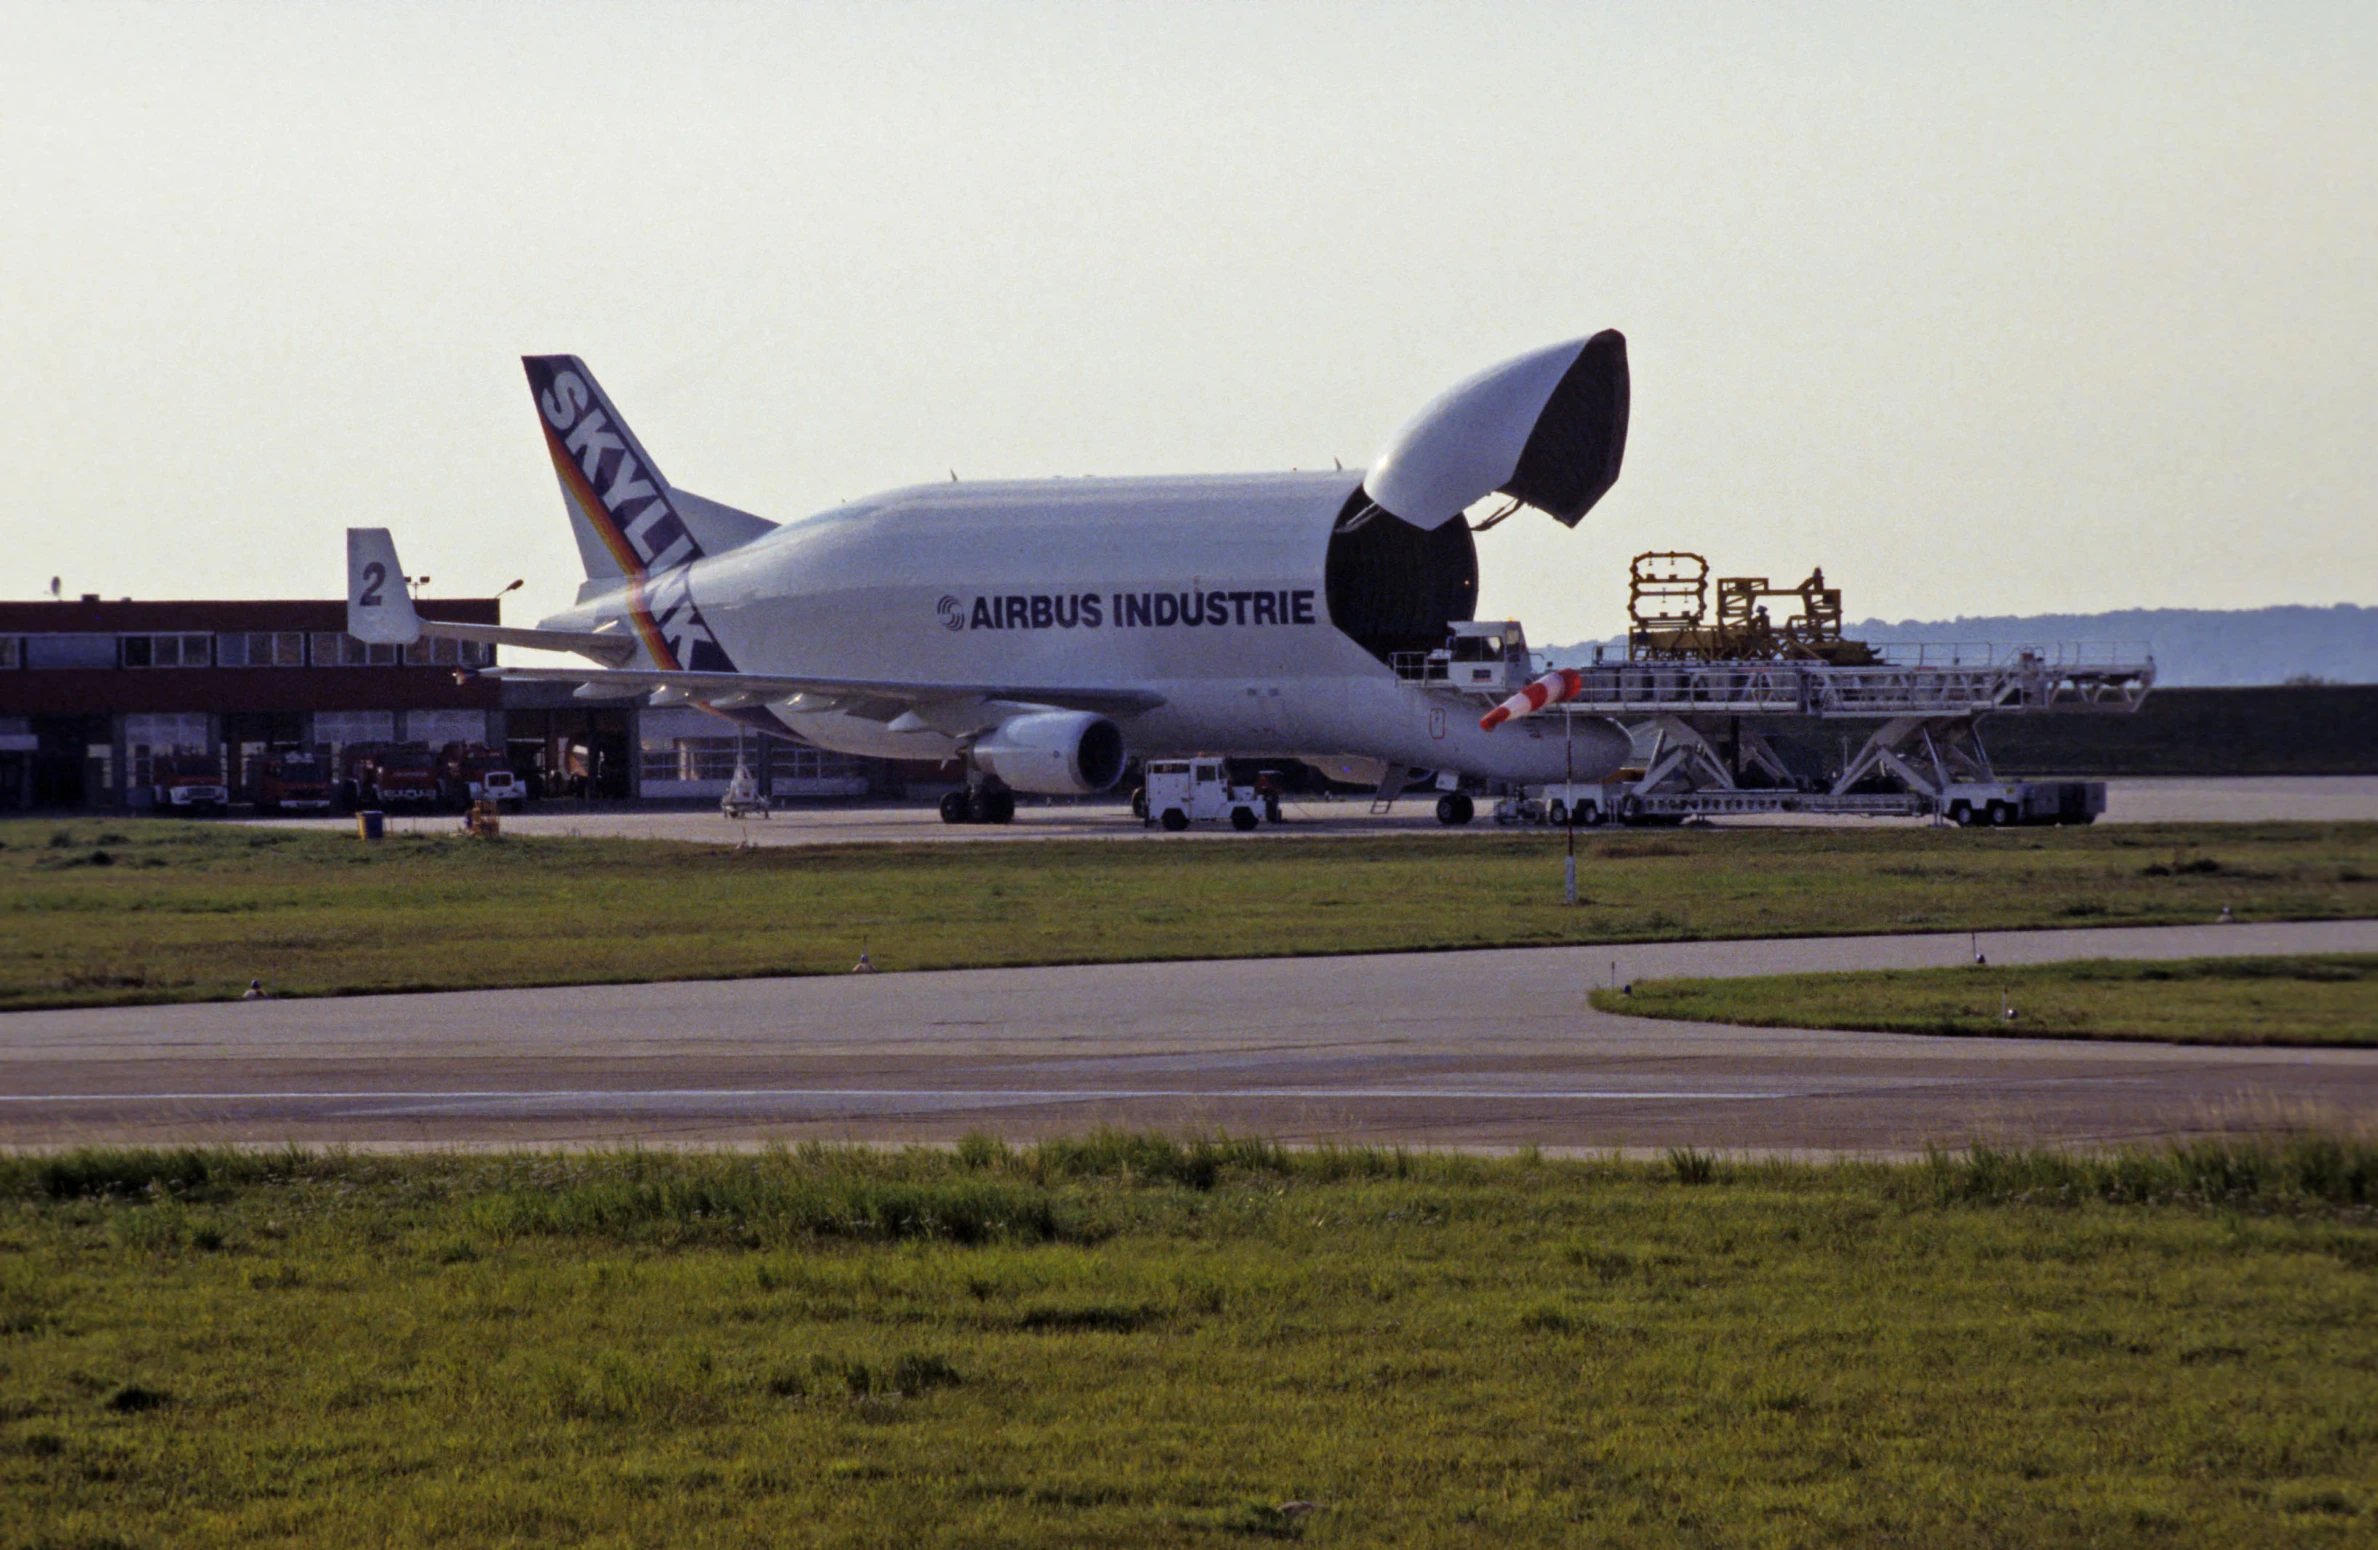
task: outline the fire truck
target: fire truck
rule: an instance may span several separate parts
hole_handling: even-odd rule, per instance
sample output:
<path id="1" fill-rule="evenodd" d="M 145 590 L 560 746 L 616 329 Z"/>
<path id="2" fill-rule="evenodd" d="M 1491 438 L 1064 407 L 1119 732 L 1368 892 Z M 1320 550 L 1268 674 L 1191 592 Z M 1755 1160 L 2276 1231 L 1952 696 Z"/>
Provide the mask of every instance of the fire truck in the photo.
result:
<path id="1" fill-rule="evenodd" d="M 208 753 L 158 753 L 150 759 L 152 801 L 156 810 L 187 816 L 204 814 L 219 815 L 226 810 L 229 795 L 220 758 Z"/>
<path id="2" fill-rule="evenodd" d="M 441 791 L 431 752 L 425 743 L 366 743 L 349 746 L 344 752 L 346 767 L 340 790 L 342 803 L 351 808 L 408 808 L 425 811 L 436 807 Z"/>
<path id="3" fill-rule="evenodd" d="M 327 811 L 333 806 L 333 789 L 328 762 L 316 754 L 293 749 L 271 750 L 259 764 L 255 782 L 256 806 L 259 813 Z"/>
<path id="4" fill-rule="evenodd" d="M 504 753 L 484 746 L 457 741 L 446 744 L 438 758 L 439 785 L 445 805 L 458 811 L 482 800 L 519 807 L 525 804 L 528 789 L 512 769 Z"/>

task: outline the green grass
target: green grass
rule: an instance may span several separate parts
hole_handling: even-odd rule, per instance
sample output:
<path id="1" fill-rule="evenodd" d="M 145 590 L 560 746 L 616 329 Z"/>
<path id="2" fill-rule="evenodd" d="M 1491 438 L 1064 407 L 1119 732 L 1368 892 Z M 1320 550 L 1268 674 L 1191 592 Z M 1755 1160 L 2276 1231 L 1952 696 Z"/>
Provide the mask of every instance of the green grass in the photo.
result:
<path id="1" fill-rule="evenodd" d="M 0 1009 L 235 997 L 254 976 L 282 995 L 844 972 L 863 950 L 885 970 L 1727 937 L 2210 921 L 2225 903 L 2247 920 L 2378 915 L 2378 824 L 2137 827 L 2023 832 L 1742 830 L 1599 836 L 1581 842 L 1582 908 L 1561 905 L 1559 837 L 1481 833 L 1341 841 L 1266 834 L 1235 845 L 1117 841 L 762 849 L 636 841 L 405 836 L 370 845 L 344 834 L 154 821 L 0 823 Z"/>
<path id="2" fill-rule="evenodd" d="M 1970 966 L 1957 968 L 1636 982 L 1628 995 L 1596 990 L 1591 1001 L 1601 1009 L 1644 1016 L 1769 1027 L 1825 1028 L 1932 1034 L 2151 1040 L 2198 1044 L 2378 1046 L 2378 955 L 2340 954 L 2198 959 L 2151 963 L 2097 960 L 2023 967 Z"/>
<path id="3" fill-rule="evenodd" d="M 1979 1150 L 1905 1165 L 1748 1163 L 1682 1150 L 1655 1164 L 1480 1158 L 1103 1135 L 1018 1150 L 978 1137 L 953 1152 L 428 1157 L 134 1151 L 0 1159 L 0 1544 L 1223 1545 L 1288 1538 L 1343 1545 L 2367 1544 L 2378 1520 L 2378 1146 L 2313 1137 L 2215 1142 L 2097 1157 Z"/>

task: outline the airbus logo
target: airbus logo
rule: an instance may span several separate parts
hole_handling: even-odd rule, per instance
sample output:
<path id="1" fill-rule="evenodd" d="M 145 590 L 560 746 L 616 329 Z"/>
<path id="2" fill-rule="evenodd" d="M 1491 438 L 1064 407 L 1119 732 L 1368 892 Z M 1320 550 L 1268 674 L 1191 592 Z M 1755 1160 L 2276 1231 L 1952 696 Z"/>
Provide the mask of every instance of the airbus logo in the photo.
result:
<path id="1" fill-rule="evenodd" d="M 938 601 L 936 609 L 944 628 L 955 633 L 966 628 L 967 619 L 965 608 L 957 597 L 945 594 Z"/>

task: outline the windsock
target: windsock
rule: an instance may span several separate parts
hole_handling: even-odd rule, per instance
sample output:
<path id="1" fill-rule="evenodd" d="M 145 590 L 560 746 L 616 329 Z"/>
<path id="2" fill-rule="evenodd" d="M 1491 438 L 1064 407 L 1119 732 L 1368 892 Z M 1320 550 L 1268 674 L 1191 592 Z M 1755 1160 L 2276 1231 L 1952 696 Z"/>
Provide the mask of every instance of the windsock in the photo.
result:
<path id="1" fill-rule="evenodd" d="M 1577 697 L 1584 690 L 1582 675 L 1574 669 L 1554 669 L 1490 710 L 1480 721 L 1481 731 L 1489 731 L 1515 716 L 1524 716 L 1551 704 L 1557 704 Z"/>

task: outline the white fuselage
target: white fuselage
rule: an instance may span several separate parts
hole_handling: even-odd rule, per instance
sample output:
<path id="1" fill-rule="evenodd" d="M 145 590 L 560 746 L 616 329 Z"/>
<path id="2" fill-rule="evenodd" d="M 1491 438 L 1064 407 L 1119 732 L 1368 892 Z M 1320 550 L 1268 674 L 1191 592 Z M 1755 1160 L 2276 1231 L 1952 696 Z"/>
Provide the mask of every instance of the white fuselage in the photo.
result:
<path id="1" fill-rule="evenodd" d="M 1615 723 L 1580 720 L 1570 748 L 1552 717 L 1480 732 L 1475 700 L 1402 684 L 1390 667 L 1331 623 L 1325 569 L 1333 529 L 1363 476 L 1337 473 L 940 484 L 892 491 L 790 523 L 686 568 L 681 581 L 710 635 L 740 673 L 1139 691 L 1161 698 L 1153 708 L 1113 715 L 1139 756 L 1353 756 L 1511 781 L 1602 778 L 1625 758 L 1629 743 Z M 790 730 L 828 750 L 901 759 L 946 761 L 981 724 L 980 702 L 903 710 L 842 699 L 812 710 L 799 700 L 767 707 Z M 584 630 L 629 623 L 629 594 L 598 590 L 547 627 Z"/>

